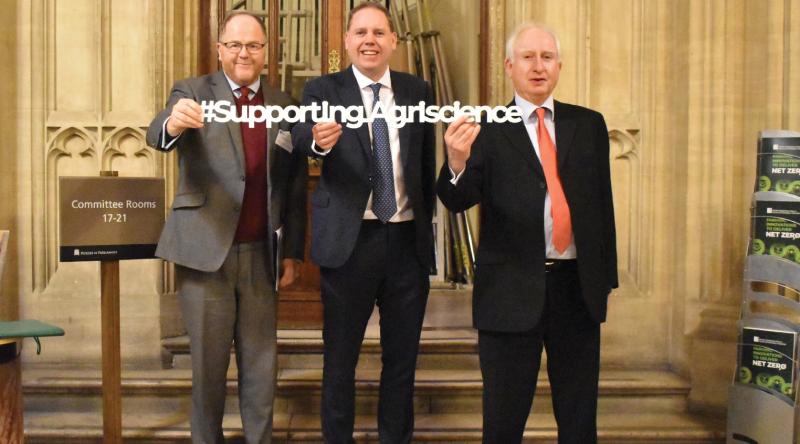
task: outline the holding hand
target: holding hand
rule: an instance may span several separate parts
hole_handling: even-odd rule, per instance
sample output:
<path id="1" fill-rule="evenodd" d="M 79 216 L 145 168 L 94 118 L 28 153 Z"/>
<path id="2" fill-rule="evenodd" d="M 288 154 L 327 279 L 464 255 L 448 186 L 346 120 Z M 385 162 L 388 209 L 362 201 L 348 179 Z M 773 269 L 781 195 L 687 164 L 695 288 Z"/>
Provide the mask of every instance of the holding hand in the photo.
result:
<path id="1" fill-rule="evenodd" d="M 300 263 L 294 259 L 286 258 L 288 259 L 282 259 L 281 265 L 282 271 L 279 282 L 279 288 L 285 288 L 291 285 L 296 281 L 300 274 Z"/>
<path id="2" fill-rule="evenodd" d="M 194 100 L 186 98 L 182 98 L 173 106 L 172 111 L 166 125 L 166 130 L 171 137 L 176 137 L 182 133 L 185 129 L 192 128 L 202 128 L 203 126 L 201 106 Z"/>
<path id="3" fill-rule="evenodd" d="M 447 149 L 448 159 L 448 164 L 451 170 L 457 175 L 463 171 L 470 156 L 472 144 L 475 140 L 480 131 L 480 125 L 472 121 L 467 121 L 472 117 L 468 115 L 463 115 L 448 126 L 444 138 Z"/>
<path id="4" fill-rule="evenodd" d="M 341 124 L 334 122 L 322 122 L 315 124 L 312 128 L 312 133 L 315 144 L 323 150 L 329 150 L 337 143 L 342 133 L 342 128 Z"/>

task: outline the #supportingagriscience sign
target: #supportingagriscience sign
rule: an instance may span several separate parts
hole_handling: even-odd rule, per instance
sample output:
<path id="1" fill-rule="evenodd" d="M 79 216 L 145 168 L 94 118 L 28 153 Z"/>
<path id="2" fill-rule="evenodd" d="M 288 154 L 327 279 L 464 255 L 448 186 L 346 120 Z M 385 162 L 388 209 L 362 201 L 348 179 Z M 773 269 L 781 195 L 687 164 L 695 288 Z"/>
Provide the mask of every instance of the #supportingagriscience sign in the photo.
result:
<path id="1" fill-rule="evenodd" d="M 229 123 L 227 122 L 247 123 L 250 128 L 262 124 L 269 128 L 275 123 L 282 122 L 294 123 L 310 121 L 315 122 L 338 122 L 352 129 L 371 123 L 377 119 L 384 119 L 389 127 L 400 128 L 411 122 L 434 123 L 439 122 L 450 123 L 465 115 L 477 123 L 485 121 L 489 123 L 521 123 L 523 118 L 521 107 L 515 106 L 481 106 L 463 105 L 458 101 L 446 106 L 427 105 L 422 100 L 416 105 L 405 106 L 395 105 L 385 107 L 379 100 L 369 112 L 364 106 L 353 106 L 331 105 L 326 101 L 299 106 L 255 105 L 244 106 L 238 112 L 236 105 L 228 101 L 220 101 L 202 101 L 200 105 L 204 122 Z"/>

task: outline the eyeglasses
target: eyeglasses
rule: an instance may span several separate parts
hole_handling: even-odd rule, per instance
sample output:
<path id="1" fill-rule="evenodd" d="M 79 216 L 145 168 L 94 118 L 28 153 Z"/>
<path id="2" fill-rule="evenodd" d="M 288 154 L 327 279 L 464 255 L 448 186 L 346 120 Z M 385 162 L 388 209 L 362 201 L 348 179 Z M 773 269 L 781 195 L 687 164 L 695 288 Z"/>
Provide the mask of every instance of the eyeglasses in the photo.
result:
<path id="1" fill-rule="evenodd" d="M 230 42 L 219 42 L 226 48 L 230 51 L 237 53 L 240 52 L 243 47 L 246 48 L 248 53 L 255 53 L 260 51 L 267 45 L 263 43 L 253 42 L 244 44 L 240 42 L 236 41 Z"/>

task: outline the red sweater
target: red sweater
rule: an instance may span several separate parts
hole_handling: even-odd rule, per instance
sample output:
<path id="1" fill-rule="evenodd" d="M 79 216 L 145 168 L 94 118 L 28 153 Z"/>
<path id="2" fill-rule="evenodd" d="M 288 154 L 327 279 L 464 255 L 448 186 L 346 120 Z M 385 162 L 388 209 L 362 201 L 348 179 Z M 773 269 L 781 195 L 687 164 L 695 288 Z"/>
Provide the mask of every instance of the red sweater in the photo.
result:
<path id="1" fill-rule="evenodd" d="M 250 128 L 247 122 L 241 122 L 241 128 L 245 161 L 245 189 L 240 216 L 235 237 L 235 242 L 249 242 L 262 240 L 266 238 L 267 230 L 267 198 L 268 194 L 267 185 L 267 136 L 268 130 L 263 123 L 259 123 Z M 244 105 L 264 105 L 263 94 L 259 90 L 251 101 L 242 103 Z"/>

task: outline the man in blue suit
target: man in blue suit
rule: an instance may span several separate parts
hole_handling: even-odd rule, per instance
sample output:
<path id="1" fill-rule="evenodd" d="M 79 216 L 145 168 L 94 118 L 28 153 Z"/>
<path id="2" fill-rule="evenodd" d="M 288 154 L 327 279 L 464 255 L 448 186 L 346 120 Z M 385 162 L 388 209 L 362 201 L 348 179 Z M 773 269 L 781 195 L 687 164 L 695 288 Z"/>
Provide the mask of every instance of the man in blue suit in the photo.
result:
<path id="1" fill-rule="evenodd" d="M 433 125 L 413 122 L 400 128 L 389 127 L 382 118 L 353 130 L 335 122 L 297 123 L 292 132 L 295 149 L 313 157 L 323 159 L 320 183 L 312 195 L 312 259 L 321 266 L 322 298 L 324 309 L 324 367 L 321 416 L 325 442 L 332 443 L 353 443 L 354 409 L 354 376 L 366 325 L 376 303 L 379 308 L 383 365 L 379 398 L 378 424 L 381 443 L 410 443 L 413 430 L 413 387 L 418 346 L 429 288 L 429 272 L 432 259 L 432 213 L 434 205 L 435 159 Z M 371 111 L 379 100 L 384 110 L 394 105 L 405 106 L 432 101 L 428 85 L 417 77 L 389 70 L 389 59 L 398 41 L 387 12 L 379 3 L 366 2 L 355 7 L 350 13 L 345 43 L 352 65 L 343 71 L 318 78 L 305 85 L 303 105 L 326 102 L 333 105 L 362 106 Z"/>

